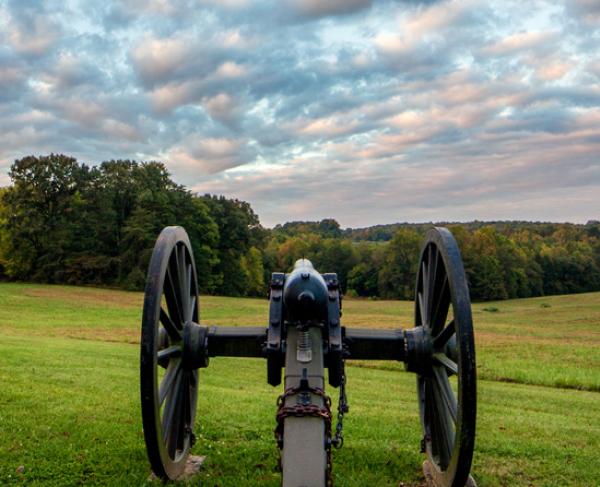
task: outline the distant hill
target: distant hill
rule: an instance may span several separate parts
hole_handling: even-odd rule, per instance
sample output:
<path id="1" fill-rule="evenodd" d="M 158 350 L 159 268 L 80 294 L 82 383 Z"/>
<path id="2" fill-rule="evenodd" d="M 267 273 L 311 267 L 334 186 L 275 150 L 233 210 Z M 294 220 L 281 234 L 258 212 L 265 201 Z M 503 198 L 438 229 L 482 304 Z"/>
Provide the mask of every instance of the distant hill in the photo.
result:
<path id="1" fill-rule="evenodd" d="M 410 228 L 420 233 L 424 233 L 433 226 L 460 226 L 471 232 L 484 227 L 492 227 L 497 231 L 505 235 L 510 235 L 521 230 L 528 230 L 542 236 L 549 236 L 561 226 L 568 226 L 581 229 L 589 230 L 593 236 L 600 236 L 600 221 L 595 220 L 591 220 L 584 224 L 544 222 L 537 221 L 533 222 L 517 220 L 513 221 L 482 221 L 476 220 L 469 222 L 453 222 L 401 223 L 386 224 L 360 228 L 347 228 L 340 231 L 343 237 L 356 241 L 387 241 L 391 240 L 396 232 L 402 228 Z M 312 222 L 302 222 L 306 225 Z"/>

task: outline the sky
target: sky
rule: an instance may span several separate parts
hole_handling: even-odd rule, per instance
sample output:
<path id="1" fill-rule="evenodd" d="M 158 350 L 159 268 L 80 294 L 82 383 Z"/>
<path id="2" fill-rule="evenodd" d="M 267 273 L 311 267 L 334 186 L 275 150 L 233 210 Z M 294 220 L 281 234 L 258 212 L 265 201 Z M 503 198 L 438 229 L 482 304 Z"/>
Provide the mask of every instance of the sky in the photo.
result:
<path id="1" fill-rule="evenodd" d="M 600 218 L 600 3 L 596 0 L 524 1 L 248 0 L 108 0 L 103 2 L 0 0 L 0 185 L 9 185 L 8 169 L 16 158 L 62 152 L 90 165 L 113 159 L 162 160 L 175 180 L 194 192 L 219 194 L 248 201 L 266 227 L 289 221 L 334 218 L 345 228 L 397 222 L 500 220 L 508 219 L 581 222 Z"/>

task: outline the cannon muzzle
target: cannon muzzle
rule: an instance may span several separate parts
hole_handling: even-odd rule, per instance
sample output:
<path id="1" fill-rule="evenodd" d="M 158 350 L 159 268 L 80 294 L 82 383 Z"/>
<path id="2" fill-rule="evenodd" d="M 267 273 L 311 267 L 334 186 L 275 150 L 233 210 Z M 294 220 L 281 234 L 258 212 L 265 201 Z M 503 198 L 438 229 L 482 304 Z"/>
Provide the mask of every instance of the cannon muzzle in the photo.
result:
<path id="1" fill-rule="evenodd" d="M 327 318 L 327 303 L 328 293 L 327 286 L 321 274 L 315 270 L 311 262 L 306 259 L 299 259 L 295 264 L 292 272 L 286 276 L 283 292 L 283 297 L 287 321 L 304 323 L 311 321 L 325 321 Z"/>

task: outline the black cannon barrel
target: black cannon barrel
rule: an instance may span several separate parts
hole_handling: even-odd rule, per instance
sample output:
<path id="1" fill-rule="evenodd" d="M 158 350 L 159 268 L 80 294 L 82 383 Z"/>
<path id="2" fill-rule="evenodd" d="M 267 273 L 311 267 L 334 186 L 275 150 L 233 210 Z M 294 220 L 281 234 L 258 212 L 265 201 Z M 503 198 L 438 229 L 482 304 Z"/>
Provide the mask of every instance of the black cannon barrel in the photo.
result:
<path id="1" fill-rule="evenodd" d="M 295 264 L 292 272 L 286 275 L 283 293 L 283 298 L 287 320 L 300 322 L 315 321 L 325 321 L 327 318 L 327 312 L 328 292 L 327 285 L 321 274 L 315 270 L 311 262 L 306 259 L 299 259 Z"/>

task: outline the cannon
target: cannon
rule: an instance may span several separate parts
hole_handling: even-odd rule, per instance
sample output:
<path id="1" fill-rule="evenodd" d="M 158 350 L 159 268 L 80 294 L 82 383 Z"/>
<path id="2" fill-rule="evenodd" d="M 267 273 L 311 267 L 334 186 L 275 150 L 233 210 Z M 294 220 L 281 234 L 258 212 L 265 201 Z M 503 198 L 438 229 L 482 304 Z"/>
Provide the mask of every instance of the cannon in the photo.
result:
<path id="1" fill-rule="evenodd" d="M 194 428 L 200 369 L 208 367 L 210 357 L 261 357 L 266 359 L 267 381 L 272 386 L 284 385 L 275 413 L 275 437 L 279 448 L 283 487 L 332 486 L 332 449 L 343 445 L 343 416 L 347 412 L 345 364 L 347 360 L 403 361 L 406 370 L 416 374 L 417 394 L 422 433 L 421 452 L 426 454 L 427 478 L 438 487 L 463 486 L 472 482 L 470 471 L 474 447 L 476 415 L 476 367 L 471 308 L 467 282 L 458 246 L 450 231 L 440 227 L 429 229 L 422 246 L 416 281 L 415 326 L 409 329 L 366 329 L 346 327 L 341 324 L 342 295 L 336 273 L 319 273 L 307 259 L 299 259 L 290 273 L 272 273 L 269 291 L 269 322 L 260 326 L 206 326 L 200 324 L 197 275 L 189 238 L 182 227 L 166 227 L 157 239 L 149 265 L 143 306 L 140 368 L 142 421 L 147 453 L 153 473 L 164 480 L 177 479 L 183 470 L 191 448 L 195 441 Z M 325 386 L 326 374 L 329 386 L 340 389 L 337 426 L 333 427 L 332 405 Z"/>

